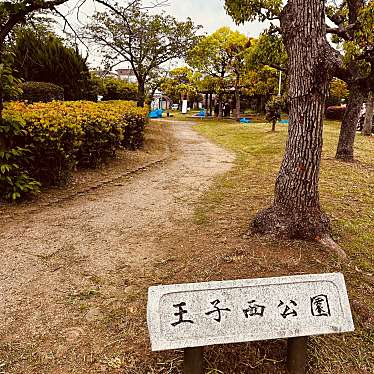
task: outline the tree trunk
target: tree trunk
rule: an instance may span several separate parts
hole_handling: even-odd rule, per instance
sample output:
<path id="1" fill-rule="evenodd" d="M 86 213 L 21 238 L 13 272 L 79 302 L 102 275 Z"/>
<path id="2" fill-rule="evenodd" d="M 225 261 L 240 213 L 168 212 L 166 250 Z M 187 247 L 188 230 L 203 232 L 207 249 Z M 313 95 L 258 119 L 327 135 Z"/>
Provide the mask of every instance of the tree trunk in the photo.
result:
<path id="1" fill-rule="evenodd" d="M 141 81 L 138 81 L 138 89 L 137 102 L 137 106 L 140 107 L 144 107 L 145 103 L 145 82 Z"/>
<path id="2" fill-rule="evenodd" d="M 205 116 L 208 117 L 208 112 L 209 100 L 209 96 L 207 92 L 205 95 Z"/>
<path id="3" fill-rule="evenodd" d="M 259 114 L 263 113 L 262 112 L 262 97 L 260 94 L 256 99 L 256 112 Z"/>
<path id="4" fill-rule="evenodd" d="M 220 121 L 223 117 L 223 95 L 221 92 L 218 96 L 218 108 L 219 106 L 218 118 Z"/>
<path id="5" fill-rule="evenodd" d="M 241 110 L 241 99 L 240 90 L 238 86 L 236 84 L 235 91 L 235 95 L 236 113 L 236 121 L 238 121 L 239 123 L 241 116 L 240 114 Z"/>
<path id="6" fill-rule="evenodd" d="M 210 93 L 209 98 L 209 114 L 211 118 L 213 114 L 213 95 L 214 94 Z"/>
<path id="7" fill-rule="evenodd" d="M 348 85 L 349 95 L 346 112 L 345 113 L 342 121 L 338 145 L 336 154 L 336 158 L 343 161 L 350 162 L 354 161 L 354 144 L 357 128 L 360 113 L 363 105 L 364 99 L 364 94 L 361 88 L 357 84 L 350 83 Z"/>
<path id="8" fill-rule="evenodd" d="M 273 121 L 272 124 L 272 132 L 275 132 L 276 126 L 276 121 Z"/>
<path id="9" fill-rule="evenodd" d="M 258 213 L 252 224 L 252 231 L 256 233 L 270 234 L 285 238 L 312 239 L 327 237 L 330 231 L 329 218 L 321 211 L 318 188 L 322 147 L 323 118 L 324 108 L 330 80 L 329 47 L 326 37 L 324 1 L 318 0 L 289 0 L 281 15 L 281 29 L 289 58 L 289 76 L 288 85 L 290 114 L 288 139 L 284 158 L 276 181 L 274 202 L 272 206 Z"/>
<path id="10" fill-rule="evenodd" d="M 4 101 L 4 93 L 3 86 L 1 80 L 1 76 L 0 79 L 0 124 L 1 124 L 3 119 Z M 4 59 L 4 54 L 3 50 L 4 46 L 3 47 L 4 42 L 2 41 L 0 41 L 0 64 L 5 62 Z"/>
<path id="11" fill-rule="evenodd" d="M 368 100 L 366 106 L 366 112 L 364 125 L 363 129 L 362 134 L 366 136 L 371 136 L 373 128 L 373 124 L 374 104 L 374 98 L 373 91 L 370 91 L 368 96 Z"/>

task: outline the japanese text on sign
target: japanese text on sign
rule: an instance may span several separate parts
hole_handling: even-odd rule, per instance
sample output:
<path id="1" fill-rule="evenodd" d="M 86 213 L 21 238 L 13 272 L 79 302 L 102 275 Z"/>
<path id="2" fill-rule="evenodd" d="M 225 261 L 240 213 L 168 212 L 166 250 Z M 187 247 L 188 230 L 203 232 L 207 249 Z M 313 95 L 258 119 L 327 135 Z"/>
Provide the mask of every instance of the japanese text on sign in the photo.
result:
<path id="1" fill-rule="evenodd" d="M 218 344 L 332 333 L 353 330 L 353 324 L 343 276 L 339 274 L 319 274 L 313 275 L 204 283 L 153 287 L 149 289 L 148 309 L 148 323 L 153 350 L 173 349 Z"/>

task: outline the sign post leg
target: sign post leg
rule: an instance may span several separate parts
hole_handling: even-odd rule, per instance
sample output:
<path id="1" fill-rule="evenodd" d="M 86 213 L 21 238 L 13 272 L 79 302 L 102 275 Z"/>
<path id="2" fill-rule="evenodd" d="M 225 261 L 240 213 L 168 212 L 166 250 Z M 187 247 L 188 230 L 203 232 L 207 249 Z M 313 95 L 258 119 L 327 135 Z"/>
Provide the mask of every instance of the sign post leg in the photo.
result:
<path id="1" fill-rule="evenodd" d="M 201 347 L 198 347 L 194 348 L 188 348 L 184 349 L 184 374 L 202 374 L 203 372 L 203 348 Z"/>
<path id="2" fill-rule="evenodd" d="M 287 346 L 287 369 L 290 374 L 305 374 L 306 370 L 306 355 L 307 337 L 296 337 L 294 338 L 289 338 Z"/>

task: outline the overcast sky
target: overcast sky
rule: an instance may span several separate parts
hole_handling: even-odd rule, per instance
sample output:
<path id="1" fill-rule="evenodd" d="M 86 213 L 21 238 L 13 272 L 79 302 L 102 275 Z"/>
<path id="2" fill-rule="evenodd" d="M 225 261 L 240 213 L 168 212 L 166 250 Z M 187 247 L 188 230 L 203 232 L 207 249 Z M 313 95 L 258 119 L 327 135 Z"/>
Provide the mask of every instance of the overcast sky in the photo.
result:
<path id="1" fill-rule="evenodd" d="M 169 6 L 161 8 L 157 8 L 155 12 L 161 12 L 172 15 L 180 20 L 184 20 L 189 16 L 195 23 L 203 26 L 202 32 L 211 33 L 223 26 L 228 26 L 234 30 L 238 30 L 248 36 L 257 37 L 267 26 L 267 24 L 256 22 L 243 24 L 245 25 L 236 26 L 231 17 L 226 14 L 224 7 L 224 0 L 169 0 Z M 84 24 L 89 17 L 97 10 L 101 10 L 105 9 L 98 5 L 92 0 L 87 0 L 81 10 L 80 19 Z M 68 14 L 70 9 L 73 9 L 76 0 L 72 0 L 59 8 L 63 14 Z M 89 61 L 92 66 L 100 64 L 100 58 L 90 50 L 90 56 Z M 77 27 L 76 15 L 69 15 L 69 19 Z M 121 4 L 121 0 L 117 1 Z M 82 51 L 84 55 L 86 51 Z M 145 5 L 148 2 L 144 1 Z"/>
<path id="2" fill-rule="evenodd" d="M 257 22 L 253 23 L 247 23 L 244 25 L 236 26 L 231 17 L 226 14 L 224 7 L 224 0 L 169 0 L 170 6 L 164 8 L 164 11 L 182 20 L 188 16 L 196 23 L 202 25 L 207 33 L 211 33 L 223 26 L 228 26 L 233 29 L 237 29 L 247 35 L 254 37 L 258 36 L 265 28 L 265 25 Z"/>

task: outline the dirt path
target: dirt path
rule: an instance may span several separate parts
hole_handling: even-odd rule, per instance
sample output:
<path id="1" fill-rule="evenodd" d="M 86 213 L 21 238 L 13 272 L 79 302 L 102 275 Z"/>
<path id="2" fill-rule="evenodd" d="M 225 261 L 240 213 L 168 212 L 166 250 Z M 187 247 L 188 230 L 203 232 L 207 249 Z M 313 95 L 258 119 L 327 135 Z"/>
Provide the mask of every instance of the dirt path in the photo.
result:
<path id="1" fill-rule="evenodd" d="M 0 270 L 0 331 L 2 338 L 0 353 L 0 369 L 7 373 L 46 373 L 95 372 L 123 366 L 123 359 L 117 359 L 114 352 L 110 352 L 110 357 L 106 356 L 111 345 L 118 339 L 131 352 L 131 336 L 137 336 L 136 328 L 127 316 L 137 312 L 141 300 L 144 304 L 145 295 L 138 292 L 141 280 L 146 272 L 159 272 L 156 261 L 165 261 L 158 245 L 160 238 L 172 236 L 175 228 L 184 224 L 193 213 L 194 205 L 203 191 L 207 189 L 215 176 L 229 170 L 233 157 L 192 130 L 190 123 L 177 123 L 172 126 L 177 145 L 171 160 L 161 165 L 84 195 L 2 223 L 0 230 L 1 265 Z"/>

